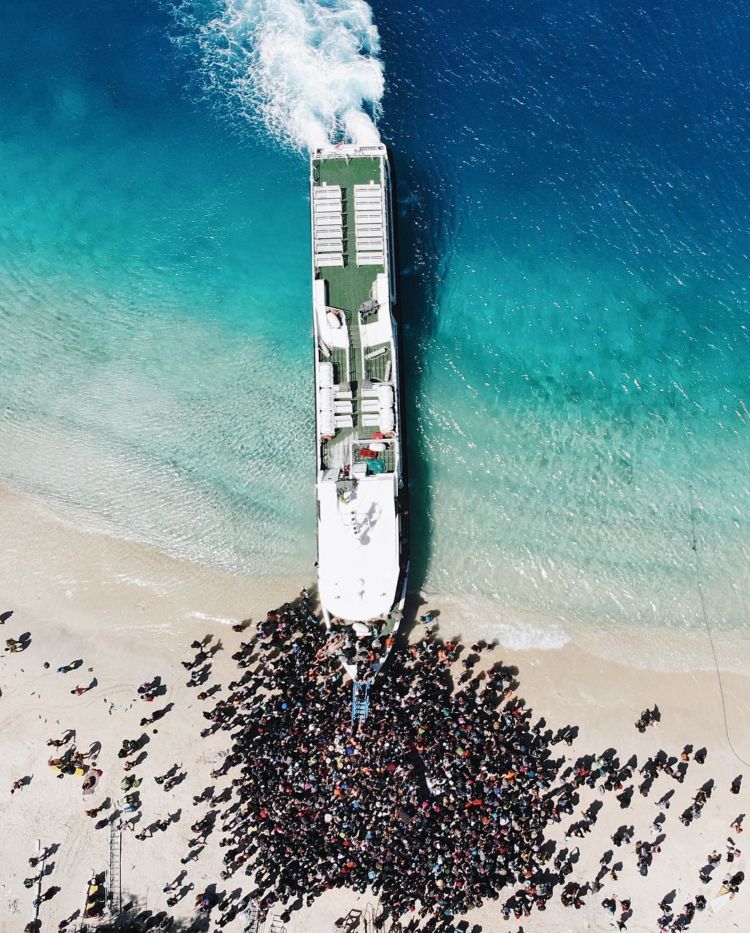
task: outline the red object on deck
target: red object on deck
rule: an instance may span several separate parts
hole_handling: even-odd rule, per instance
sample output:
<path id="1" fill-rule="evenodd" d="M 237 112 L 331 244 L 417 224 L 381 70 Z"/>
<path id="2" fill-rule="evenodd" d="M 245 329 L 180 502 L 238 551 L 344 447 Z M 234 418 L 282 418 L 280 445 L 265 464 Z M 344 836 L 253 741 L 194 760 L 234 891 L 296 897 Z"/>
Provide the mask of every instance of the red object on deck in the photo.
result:
<path id="1" fill-rule="evenodd" d="M 359 453 L 360 457 L 364 459 L 373 459 L 377 458 L 378 454 L 376 451 L 371 450 L 367 448 L 360 448 Z"/>

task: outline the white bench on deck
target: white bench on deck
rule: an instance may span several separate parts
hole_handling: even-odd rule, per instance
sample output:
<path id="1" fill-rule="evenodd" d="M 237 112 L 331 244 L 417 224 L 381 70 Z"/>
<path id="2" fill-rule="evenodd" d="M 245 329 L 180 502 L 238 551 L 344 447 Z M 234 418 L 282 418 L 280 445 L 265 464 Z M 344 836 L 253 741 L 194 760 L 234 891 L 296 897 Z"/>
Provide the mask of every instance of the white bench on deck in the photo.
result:
<path id="1" fill-rule="evenodd" d="M 345 324 L 339 327 L 333 327 L 328 315 L 329 309 L 327 302 L 327 284 L 324 279 L 316 279 L 313 284 L 313 301 L 318 335 L 328 348 L 348 349 L 350 344 L 349 329 Z M 340 380 L 350 378 L 347 372 L 339 376 Z M 326 254 L 322 254 L 319 265 L 323 263 Z"/>
<path id="2" fill-rule="evenodd" d="M 362 407 L 361 422 L 364 427 L 377 427 L 383 434 L 395 431 L 394 387 L 389 384 L 381 383 L 377 387 L 362 393 Z"/>
<path id="3" fill-rule="evenodd" d="M 317 363 L 317 382 L 319 387 L 333 387 L 333 367 L 332 363 L 323 361 Z"/>
<path id="4" fill-rule="evenodd" d="M 340 267 L 344 265 L 342 193 L 340 186 L 324 185 L 313 187 L 313 245 L 314 263 L 316 267 Z"/>
<path id="5" fill-rule="evenodd" d="M 332 254 L 327 256 L 323 254 L 318 254 L 316 257 L 315 264 L 318 268 L 329 267 L 340 267 L 344 265 L 342 254 Z"/>
<path id="6" fill-rule="evenodd" d="M 334 436 L 335 432 L 334 418 L 334 414 L 332 410 L 328 410 L 326 411 L 318 411 L 318 428 L 321 436 Z"/>
<path id="7" fill-rule="evenodd" d="M 383 265 L 385 261 L 385 222 L 383 208 L 383 194 L 382 185 L 372 183 L 365 185 L 354 185 L 356 253 L 357 266 L 368 265 Z"/>

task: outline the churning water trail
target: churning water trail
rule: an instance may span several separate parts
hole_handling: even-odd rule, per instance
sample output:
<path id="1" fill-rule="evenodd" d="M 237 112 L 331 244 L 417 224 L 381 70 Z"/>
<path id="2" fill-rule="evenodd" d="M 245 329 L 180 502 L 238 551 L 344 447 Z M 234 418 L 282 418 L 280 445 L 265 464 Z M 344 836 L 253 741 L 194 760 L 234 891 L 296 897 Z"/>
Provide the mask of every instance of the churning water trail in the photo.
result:
<path id="1" fill-rule="evenodd" d="M 383 65 L 379 58 L 380 40 L 369 5 L 363 0 L 186 0 L 173 10 L 179 27 L 179 43 L 197 54 L 202 82 L 232 117 L 260 121 L 280 143 L 307 150 L 344 139 L 365 145 L 380 142 L 376 125 L 384 88 Z"/>

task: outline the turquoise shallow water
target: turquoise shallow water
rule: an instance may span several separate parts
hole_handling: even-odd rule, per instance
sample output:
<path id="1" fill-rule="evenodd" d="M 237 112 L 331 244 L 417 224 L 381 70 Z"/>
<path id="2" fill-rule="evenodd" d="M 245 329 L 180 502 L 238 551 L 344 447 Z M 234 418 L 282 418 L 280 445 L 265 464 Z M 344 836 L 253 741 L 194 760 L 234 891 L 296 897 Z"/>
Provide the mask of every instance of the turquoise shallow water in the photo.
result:
<path id="1" fill-rule="evenodd" d="M 297 571 L 313 552 L 309 493 L 312 416 L 307 402 L 309 351 L 306 295 L 308 262 L 304 170 L 297 156 L 264 150 L 238 137 L 190 99 L 166 30 L 170 21 L 143 7 L 131 22 L 49 13 L 41 6 L 15 13 L 18 45 L 52 49 L 49 72 L 29 75 L 26 56 L 13 57 L 6 46 L 3 110 L 6 129 L 2 143 L 2 251 L 0 301 L 2 334 L 4 479 L 85 508 L 115 530 L 191 557 L 249 573 Z"/>
<path id="2" fill-rule="evenodd" d="M 729 2 L 710 15 L 694 4 L 649 12 L 558 3 L 541 7 L 511 3 L 500 25 L 494 5 L 414 7 L 393 1 L 375 8 L 386 78 L 381 131 L 394 150 L 398 174 L 413 501 L 415 583 L 433 592 L 477 593 L 507 608 L 600 627 L 642 624 L 692 628 L 700 624 L 690 515 L 712 622 L 726 629 L 744 627 L 750 590 L 747 234 L 748 194 L 745 22 Z M 0 53 L 0 382 L 1 480 L 85 509 L 102 526 L 198 561 L 242 573 L 310 577 L 314 553 L 306 160 L 238 111 L 258 98 L 226 93 L 213 42 L 194 43 L 164 5 L 140 3 L 114 20 L 93 2 L 63 11 L 36 0 L 8 11 L 9 36 Z M 193 4 L 189 28 L 208 24 L 223 4 Z M 202 94 L 201 76 L 209 74 L 217 89 Z"/>

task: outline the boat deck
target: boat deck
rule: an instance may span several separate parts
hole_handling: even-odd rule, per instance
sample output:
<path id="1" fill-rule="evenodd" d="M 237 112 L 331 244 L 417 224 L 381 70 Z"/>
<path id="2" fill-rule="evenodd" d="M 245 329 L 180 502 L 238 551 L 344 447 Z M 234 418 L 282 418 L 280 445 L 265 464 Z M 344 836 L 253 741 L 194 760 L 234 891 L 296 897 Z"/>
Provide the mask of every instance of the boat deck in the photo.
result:
<path id="1" fill-rule="evenodd" d="M 360 456 L 359 452 L 375 434 L 382 434 L 374 420 L 372 394 L 379 384 L 391 382 L 395 375 L 393 334 L 390 325 L 390 307 L 381 306 L 363 322 L 360 316 L 360 307 L 377 296 L 377 277 L 387 272 L 385 262 L 374 262 L 372 255 L 363 263 L 358 250 L 355 186 L 374 184 L 379 192 L 386 188 L 380 157 L 316 158 L 312 164 L 312 181 L 314 190 L 330 186 L 333 191 L 340 190 L 340 215 L 338 215 L 338 195 L 331 195 L 337 209 L 331 212 L 340 217 L 341 241 L 340 264 L 318 266 L 316 250 L 315 280 L 325 282 L 326 306 L 339 314 L 348 334 L 348 346 L 331 345 L 317 354 L 318 362 L 330 362 L 333 366 L 333 382 L 342 410 L 341 393 L 351 393 L 351 424 L 337 424 L 335 433 L 321 444 L 321 468 L 326 469 L 342 469 L 360 462 L 372 463 L 372 458 Z M 385 448 L 378 457 L 383 472 L 392 472 L 396 468 L 395 437 L 378 439 Z M 382 259 L 386 259 L 388 250 L 386 217 L 382 216 Z M 373 333 L 386 338 L 376 343 L 371 342 Z M 335 229 L 339 230 L 338 221 L 331 221 Z M 370 327 L 379 323 L 389 326 Z"/>
<path id="2" fill-rule="evenodd" d="M 376 158 L 314 160 L 313 165 L 313 184 L 339 186 L 342 192 L 344 227 L 344 267 L 328 267 L 316 270 L 316 277 L 325 279 L 328 284 L 329 305 L 354 313 L 369 298 L 376 275 L 384 270 L 384 266 L 357 266 L 354 254 L 354 233 L 355 229 L 354 186 L 382 182 L 380 160 Z"/>
<path id="3" fill-rule="evenodd" d="M 377 641 L 378 633 L 395 631 L 398 624 L 393 608 L 402 603 L 408 566 L 406 552 L 404 467 L 400 431 L 400 389 L 395 300 L 394 238 L 390 163 L 386 146 L 343 143 L 315 150 L 311 163 L 312 294 L 315 347 L 316 428 L 317 441 L 318 582 L 321 604 L 331 625 L 342 619 L 348 648 L 355 647 L 354 659 L 347 650 L 347 668 L 355 679 L 369 681 L 375 676 L 388 653 L 388 645 Z"/>

